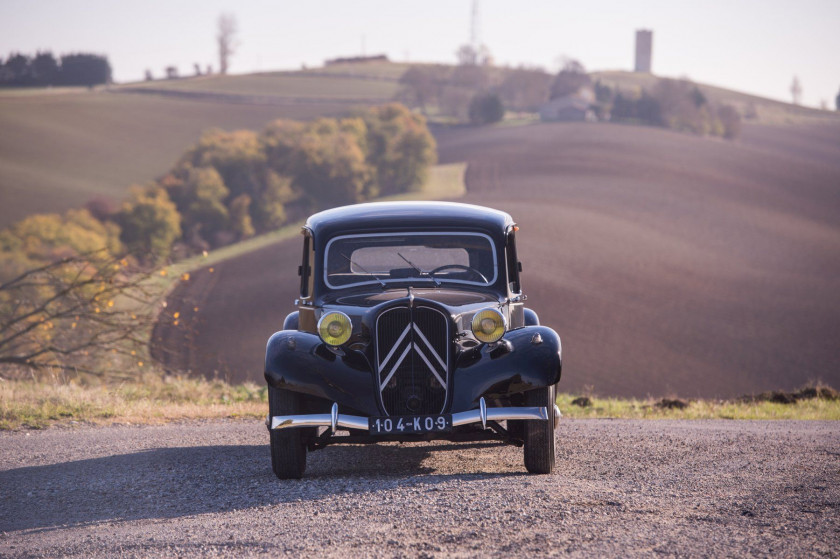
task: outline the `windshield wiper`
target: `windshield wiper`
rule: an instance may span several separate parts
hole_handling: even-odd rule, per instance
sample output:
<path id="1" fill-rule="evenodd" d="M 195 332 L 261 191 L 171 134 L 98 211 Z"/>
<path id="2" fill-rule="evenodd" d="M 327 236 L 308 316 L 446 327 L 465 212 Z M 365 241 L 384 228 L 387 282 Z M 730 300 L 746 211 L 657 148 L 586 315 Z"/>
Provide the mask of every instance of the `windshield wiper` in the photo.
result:
<path id="1" fill-rule="evenodd" d="M 351 258 L 342 253 L 338 253 L 355 267 L 359 268 L 362 272 L 366 273 L 376 279 L 383 289 L 387 287 L 385 283 L 379 276 L 375 274 L 370 272 L 360 265 L 352 260 Z"/>
<path id="2" fill-rule="evenodd" d="M 437 278 L 430 272 L 425 272 L 405 257 L 401 253 L 397 252 L 397 255 L 401 258 L 412 267 L 415 271 L 419 273 L 421 277 L 425 276 L 430 278 L 434 283 L 436 287 L 440 287 L 441 284 Z"/>

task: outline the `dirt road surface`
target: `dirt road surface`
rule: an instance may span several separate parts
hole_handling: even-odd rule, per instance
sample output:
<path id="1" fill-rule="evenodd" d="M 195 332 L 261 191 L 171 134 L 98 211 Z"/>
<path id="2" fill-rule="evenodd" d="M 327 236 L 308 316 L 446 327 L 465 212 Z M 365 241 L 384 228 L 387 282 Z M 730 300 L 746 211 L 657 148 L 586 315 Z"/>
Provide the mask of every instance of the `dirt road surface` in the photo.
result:
<path id="1" fill-rule="evenodd" d="M 487 444 L 470 446 L 427 443 L 333 447 L 311 454 L 307 476 L 301 481 L 279 481 L 271 474 L 265 428 L 253 421 L 193 422 L 165 426 L 62 429 L 0 434 L 0 557 L 222 556 L 435 557 L 512 556 L 710 556 L 837 557 L 840 546 L 840 431 L 835 423 L 791 422 L 563 420 L 558 431 L 558 470 L 551 476 L 529 476 L 523 472 L 521 449 Z"/>

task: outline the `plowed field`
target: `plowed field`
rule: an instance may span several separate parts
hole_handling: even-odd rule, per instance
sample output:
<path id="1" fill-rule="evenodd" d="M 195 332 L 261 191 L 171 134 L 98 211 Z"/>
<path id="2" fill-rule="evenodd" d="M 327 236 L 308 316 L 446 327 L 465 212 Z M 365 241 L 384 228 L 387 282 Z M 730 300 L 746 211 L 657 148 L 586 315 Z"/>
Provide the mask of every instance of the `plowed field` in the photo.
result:
<path id="1" fill-rule="evenodd" d="M 658 129 L 602 124 L 546 124 L 518 127 L 448 129 L 437 133 L 441 162 L 468 161 L 466 202 L 504 209 L 521 224 L 519 243 L 529 304 L 564 340 L 564 371 L 561 388 L 572 393 L 591 386 L 597 394 L 626 396 L 665 395 L 720 397 L 780 388 L 793 388 L 815 378 L 840 385 L 840 122 L 833 121 L 781 126 L 747 125 L 741 139 L 733 142 L 705 139 Z M 292 240 L 216 265 L 214 272 L 200 271 L 169 300 L 194 314 L 189 344 L 182 338 L 168 337 L 177 364 L 209 376 L 217 374 L 233 379 L 262 379 L 264 342 L 294 307 L 299 240 Z"/>

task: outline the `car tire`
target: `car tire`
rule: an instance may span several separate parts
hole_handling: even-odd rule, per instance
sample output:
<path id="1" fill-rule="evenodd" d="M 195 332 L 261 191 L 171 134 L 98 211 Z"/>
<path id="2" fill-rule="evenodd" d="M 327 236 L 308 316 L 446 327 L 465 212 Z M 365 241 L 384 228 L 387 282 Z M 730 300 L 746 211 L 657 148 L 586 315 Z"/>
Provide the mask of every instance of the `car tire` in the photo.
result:
<path id="1" fill-rule="evenodd" d="M 525 406 L 546 406 L 550 420 L 524 420 L 524 463 L 528 472 L 534 474 L 551 474 L 555 464 L 554 409 L 555 401 L 555 390 L 554 386 L 544 388 L 534 389 L 525 394 Z"/>
<path id="2" fill-rule="evenodd" d="M 269 430 L 270 436 L 271 464 L 274 474 L 280 479 L 300 479 L 305 472 L 307 451 L 304 436 L 308 429 L 296 428 L 279 430 Z M 300 412 L 300 396 L 295 392 L 268 386 L 269 410 L 270 416 L 283 415 L 292 415 Z"/>

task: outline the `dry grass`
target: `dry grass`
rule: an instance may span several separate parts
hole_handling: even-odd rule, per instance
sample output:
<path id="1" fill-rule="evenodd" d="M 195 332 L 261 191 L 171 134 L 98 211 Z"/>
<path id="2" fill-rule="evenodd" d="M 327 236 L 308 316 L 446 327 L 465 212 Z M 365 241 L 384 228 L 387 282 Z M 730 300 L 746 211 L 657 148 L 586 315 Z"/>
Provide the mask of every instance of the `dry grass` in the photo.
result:
<path id="1" fill-rule="evenodd" d="M 267 410 L 266 388 L 252 383 L 233 385 L 220 381 L 211 381 L 200 378 L 166 377 L 148 372 L 141 380 L 116 384 L 67 382 L 58 379 L 44 380 L 8 381 L 0 382 L 0 430 L 29 428 L 40 429 L 56 425 L 69 425 L 81 423 L 99 425 L 118 424 L 160 424 L 179 420 L 231 418 L 263 418 Z"/>
<path id="2" fill-rule="evenodd" d="M 649 399 L 631 399 L 590 397 L 591 405 L 583 407 L 571 403 L 577 396 L 562 393 L 558 398 L 558 405 L 565 417 L 578 418 L 677 419 L 717 419 L 762 420 L 790 419 L 801 420 L 840 420 L 840 400 L 832 400 L 820 398 L 804 399 L 792 404 L 785 404 L 768 401 L 728 400 L 676 400 L 687 404 L 684 408 L 663 406 L 663 400 Z"/>
<path id="3" fill-rule="evenodd" d="M 60 425 L 161 424 L 173 421 L 230 418 L 247 418 L 261 421 L 267 412 L 267 388 L 251 383 L 234 385 L 220 380 L 206 380 L 201 378 L 167 377 L 147 372 L 137 381 L 117 383 L 68 382 L 59 378 L 0 382 L 0 430 L 39 429 Z M 556 401 L 566 418 L 687 419 L 730 419 L 753 420 L 789 419 L 802 420 L 840 420 L 840 401 L 817 398 L 801 400 L 794 404 L 783 404 L 771 402 L 719 401 L 704 400 L 690 401 L 685 409 L 668 409 L 657 405 L 658 401 L 609 398 L 591 398 L 591 407 L 572 405 L 573 395 L 561 393 Z"/>

